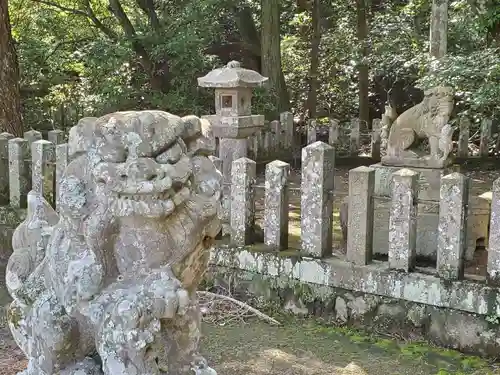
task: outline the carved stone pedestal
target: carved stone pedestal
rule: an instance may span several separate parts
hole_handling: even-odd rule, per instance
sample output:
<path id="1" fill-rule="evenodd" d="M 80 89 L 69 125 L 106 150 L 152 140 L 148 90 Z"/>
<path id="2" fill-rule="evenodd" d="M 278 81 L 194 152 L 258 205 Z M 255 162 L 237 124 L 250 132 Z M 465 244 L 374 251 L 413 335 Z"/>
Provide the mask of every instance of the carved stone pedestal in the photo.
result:
<path id="1" fill-rule="evenodd" d="M 449 168 L 437 169 L 410 168 L 420 173 L 418 197 L 425 202 L 418 203 L 417 232 L 417 254 L 435 260 L 437 253 L 438 226 L 439 218 L 439 199 L 441 178 L 453 171 Z M 374 254 L 388 254 L 388 237 L 389 213 L 391 204 L 392 180 L 392 174 L 403 167 L 385 166 L 379 163 L 371 166 L 376 169 L 375 178 L 374 227 L 373 248 Z M 484 238 L 487 242 L 490 205 L 487 200 L 476 196 L 471 196 L 469 202 L 469 208 L 467 228 L 467 243 L 466 260 L 473 259 L 477 239 Z"/>

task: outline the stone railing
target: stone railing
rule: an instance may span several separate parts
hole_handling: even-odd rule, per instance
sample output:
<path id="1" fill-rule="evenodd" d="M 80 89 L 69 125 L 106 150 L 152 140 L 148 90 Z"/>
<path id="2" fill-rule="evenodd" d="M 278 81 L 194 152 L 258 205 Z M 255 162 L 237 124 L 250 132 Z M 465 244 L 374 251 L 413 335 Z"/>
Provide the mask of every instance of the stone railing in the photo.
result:
<path id="1" fill-rule="evenodd" d="M 0 157 L 2 164 L 0 171 L 0 189 L 3 202 L 14 208 L 26 208 L 26 197 L 29 191 L 33 190 L 42 193 L 55 207 L 57 204 L 56 199 L 60 177 L 68 163 L 68 146 L 65 142 L 65 133 L 60 130 L 53 130 L 48 132 L 48 140 L 44 140 L 40 132 L 32 130 L 24 133 L 24 138 L 16 138 L 8 133 L 0 133 Z"/>
<path id="2" fill-rule="evenodd" d="M 375 168 L 361 166 L 349 172 L 349 211 L 346 255 L 332 253 L 333 202 L 335 149 L 324 142 L 315 142 L 302 149 L 300 251 L 289 251 L 288 246 L 290 165 L 278 160 L 267 164 L 265 176 L 265 203 L 263 225 L 264 246 L 255 243 L 255 196 L 256 162 L 247 158 L 236 159 L 232 164 L 231 199 L 229 218 L 230 243 L 222 241 L 212 254 L 211 262 L 215 268 L 262 275 L 267 278 L 289 279 L 284 285 L 299 283 L 370 295 L 376 299 L 384 298 L 401 300 L 407 303 L 423 304 L 433 309 L 448 309 L 461 313 L 482 317 L 481 328 L 485 320 L 500 316 L 500 178 L 494 182 L 492 191 L 491 216 L 487 256 L 487 277 L 464 273 L 469 199 L 469 178 L 459 173 L 452 173 L 442 177 L 439 194 L 439 221 L 437 231 L 437 259 L 435 268 L 417 265 L 417 226 L 419 179 L 418 173 L 407 169 L 402 169 L 392 175 L 392 194 L 389 214 L 388 257 L 386 261 L 374 259 L 374 232 Z M 495 330 L 485 329 L 477 334 L 481 343 L 471 342 L 471 346 L 493 345 L 493 352 L 500 353 L 500 334 Z"/>

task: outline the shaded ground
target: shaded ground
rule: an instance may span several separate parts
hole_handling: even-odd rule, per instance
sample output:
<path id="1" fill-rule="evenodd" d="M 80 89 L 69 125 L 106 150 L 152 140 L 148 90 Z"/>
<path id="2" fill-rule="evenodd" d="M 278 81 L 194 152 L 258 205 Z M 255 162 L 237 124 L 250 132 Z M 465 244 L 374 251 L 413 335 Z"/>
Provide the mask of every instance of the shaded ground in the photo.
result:
<path id="1" fill-rule="evenodd" d="M 466 357 L 454 351 L 431 348 L 423 344 L 413 343 L 399 344 L 392 340 L 371 338 L 347 329 L 323 327 L 309 320 L 302 321 L 294 318 L 283 327 L 270 326 L 266 323 L 253 321 L 251 324 L 222 327 L 206 326 L 204 330 L 205 337 L 203 347 L 212 363 L 217 364 L 218 375 L 321 375 L 362 374 L 362 372 L 346 372 L 343 368 L 349 364 L 356 364 L 369 375 L 438 375 L 455 374 L 500 374 L 500 370 L 476 357 Z"/>
<path id="2" fill-rule="evenodd" d="M 219 375 L 408 375 L 463 375 L 467 374 L 482 375 L 500 374 L 500 370 L 480 358 L 464 356 L 455 351 L 432 348 L 424 344 L 414 343 L 398 343 L 392 340 L 369 337 L 352 330 L 322 326 L 310 320 L 288 318 L 283 327 L 271 326 L 264 322 L 254 321 L 245 324 L 222 326 L 204 325 L 203 351 L 217 370 Z M 0 375 L 12 375 L 25 368 L 26 362 L 21 352 L 16 348 L 7 329 L 0 329 Z M 362 371 L 349 372 L 344 369 L 349 364 L 356 364 Z"/>

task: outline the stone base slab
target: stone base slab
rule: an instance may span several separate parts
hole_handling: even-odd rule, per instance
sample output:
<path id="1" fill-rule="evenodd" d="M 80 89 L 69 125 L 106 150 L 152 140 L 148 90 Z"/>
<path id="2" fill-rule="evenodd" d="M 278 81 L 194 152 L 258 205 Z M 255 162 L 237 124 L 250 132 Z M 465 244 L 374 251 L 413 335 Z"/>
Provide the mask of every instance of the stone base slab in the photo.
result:
<path id="1" fill-rule="evenodd" d="M 401 167 L 420 168 L 443 168 L 448 166 L 452 164 L 453 162 L 451 158 L 445 160 L 425 158 L 426 157 L 399 157 L 389 156 L 385 155 L 387 156 L 382 157 L 381 161 L 384 166 L 395 166 L 401 168 Z"/>
<path id="2" fill-rule="evenodd" d="M 488 316 L 500 316 L 500 290 L 475 281 L 446 281 L 430 274 L 401 272 L 388 269 L 386 262 L 375 262 L 367 266 L 360 266 L 335 258 L 321 260 L 278 255 L 270 253 L 252 251 L 252 247 L 231 248 L 221 246 L 211 252 L 211 267 L 206 279 L 208 285 L 230 285 L 236 295 L 255 296 L 262 300 L 278 303 L 285 309 L 298 314 L 319 314 L 323 317 L 342 323 L 360 322 L 368 326 L 380 321 L 384 329 L 391 322 L 401 327 L 420 330 L 421 334 L 436 344 L 467 352 L 500 356 L 500 332 L 495 324 L 488 323 Z"/>
<path id="3" fill-rule="evenodd" d="M 432 200 L 439 201 L 440 188 L 441 178 L 453 172 L 453 168 L 439 168 L 435 169 L 395 166 L 387 166 L 379 163 L 369 166 L 375 169 L 375 195 L 377 196 L 392 197 L 392 174 L 404 168 L 408 168 L 419 173 L 419 182 L 418 197 L 422 200 Z"/>

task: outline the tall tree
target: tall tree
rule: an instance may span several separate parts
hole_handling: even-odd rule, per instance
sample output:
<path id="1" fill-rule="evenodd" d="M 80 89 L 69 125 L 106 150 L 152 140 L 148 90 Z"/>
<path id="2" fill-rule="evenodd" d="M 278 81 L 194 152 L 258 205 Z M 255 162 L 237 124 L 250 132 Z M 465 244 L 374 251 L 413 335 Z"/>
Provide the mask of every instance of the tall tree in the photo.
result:
<path id="1" fill-rule="evenodd" d="M 448 13 L 448 0 L 433 0 L 432 5 L 432 10 L 430 26 L 430 55 L 438 59 L 442 58 L 447 53 L 447 35 Z"/>
<path id="2" fill-rule="evenodd" d="M 0 0 L 0 129 L 21 137 L 23 135 L 23 129 L 20 100 L 19 79 L 19 69 L 17 56 L 12 35 L 7 0 Z"/>
<path id="3" fill-rule="evenodd" d="M 277 98 L 277 108 L 279 112 L 288 111 L 290 108 L 290 103 L 281 63 L 280 26 L 280 0 L 262 0 L 261 5 L 261 44 L 262 74 L 268 77 L 272 88 Z"/>
<path id="4" fill-rule="evenodd" d="M 311 16 L 312 30 L 310 45 L 310 65 L 308 77 L 309 81 L 309 89 L 307 101 L 308 116 L 312 118 L 316 117 L 317 107 L 317 99 L 319 84 L 318 76 L 319 62 L 320 64 L 319 58 L 321 38 L 321 15 L 320 0 L 312 0 Z"/>
<path id="5" fill-rule="evenodd" d="M 367 64 L 368 50 L 368 39 L 367 4 L 367 0 L 356 0 L 357 20 L 357 34 L 360 51 L 359 56 L 360 60 L 358 64 L 358 72 L 359 118 L 361 125 L 367 129 L 369 128 L 369 80 L 369 69 Z"/>

